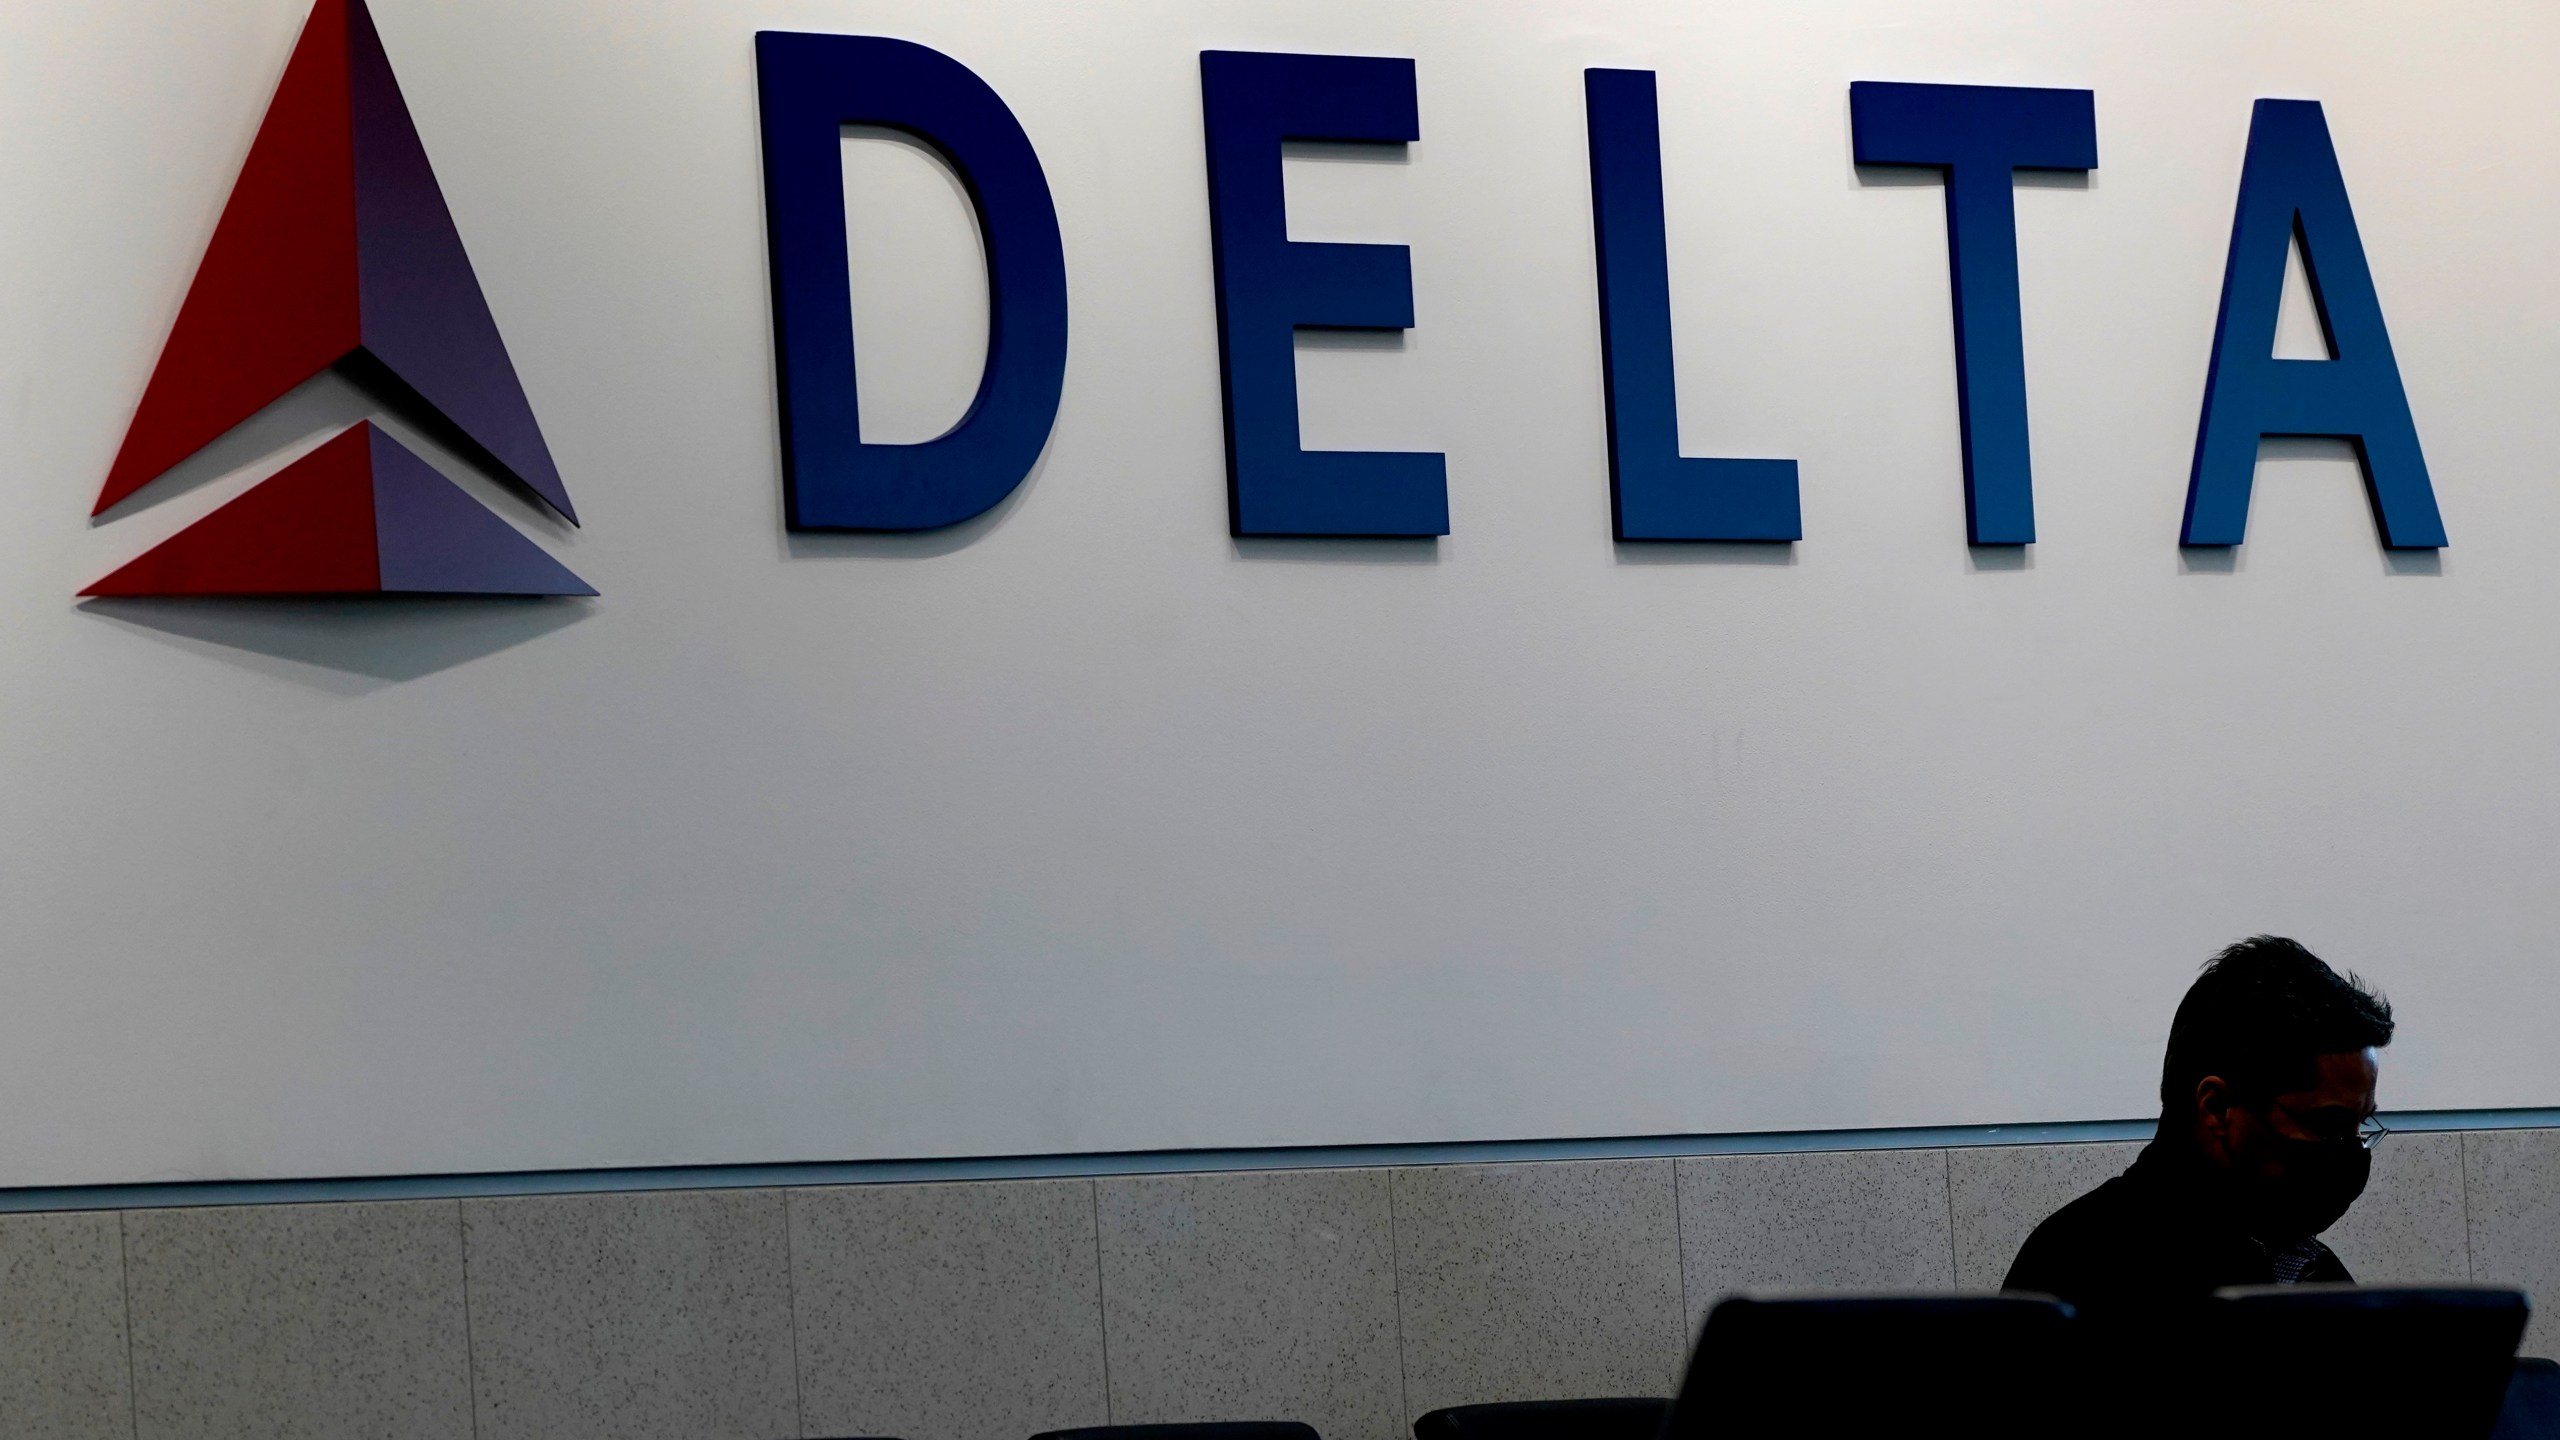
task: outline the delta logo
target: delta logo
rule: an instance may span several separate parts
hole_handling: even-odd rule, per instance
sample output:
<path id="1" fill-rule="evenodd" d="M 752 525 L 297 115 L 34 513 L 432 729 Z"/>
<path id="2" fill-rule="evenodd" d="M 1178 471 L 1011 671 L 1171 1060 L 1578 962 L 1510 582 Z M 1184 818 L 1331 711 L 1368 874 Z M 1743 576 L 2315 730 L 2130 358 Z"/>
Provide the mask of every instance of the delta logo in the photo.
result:
<path id="1" fill-rule="evenodd" d="M 299 38 L 92 513 L 102 515 L 304 383 L 332 370 L 390 413 L 574 526 L 576 514 L 496 326 L 363 0 L 319 0 Z M 350 427 L 81 593 L 96 597 L 356 595 L 594 596 L 592 588 L 420 456 L 369 420 Z"/>

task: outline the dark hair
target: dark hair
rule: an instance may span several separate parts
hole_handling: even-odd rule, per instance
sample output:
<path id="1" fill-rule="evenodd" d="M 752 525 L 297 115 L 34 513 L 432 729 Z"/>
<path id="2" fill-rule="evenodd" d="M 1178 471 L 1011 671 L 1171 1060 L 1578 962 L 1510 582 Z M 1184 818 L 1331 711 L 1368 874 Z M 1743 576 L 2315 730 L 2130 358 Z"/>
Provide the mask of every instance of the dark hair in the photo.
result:
<path id="1" fill-rule="evenodd" d="M 2343 978 L 2294 939 L 2261 934 L 2230 945 L 2208 962 L 2177 1008 L 2168 1043 L 2160 1087 L 2165 1116 L 2183 1116 L 2191 1109 L 2197 1084 L 2209 1074 L 2223 1077 L 2245 1103 L 2257 1104 L 2313 1081 L 2318 1056 L 2388 1045 L 2395 1029 L 2388 999 L 2352 973 Z"/>

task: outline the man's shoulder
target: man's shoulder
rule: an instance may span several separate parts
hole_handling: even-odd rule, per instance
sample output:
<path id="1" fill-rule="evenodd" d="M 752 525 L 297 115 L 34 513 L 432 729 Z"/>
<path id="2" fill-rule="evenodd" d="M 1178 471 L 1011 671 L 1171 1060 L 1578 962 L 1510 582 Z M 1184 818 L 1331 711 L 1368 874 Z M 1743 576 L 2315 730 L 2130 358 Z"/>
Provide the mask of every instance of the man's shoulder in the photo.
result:
<path id="1" fill-rule="evenodd" d="M 2145 1213 L 2152 1207 L 2138 1195 L 2139 1183 L 2129 1172 L 2116 1175 L 2062 1206 L 2035 1228 L 2035 1237 L 2051 1232 L 2057 1238 L 2089 1232 L 2112 1230 L 2133 1216 Z"/>
<path id="2" fill-rule="evenodd" d="M 2140 1228 L 2149 1207 L 2139 1194 L 2140 1184 L 2128 1175 L 2115 1176 L 2066 1204 L 2035 1227 L 2018 1253 L 2003 1288 L 2052 1294 L 2075 1300 L 2087 1292 L 2092 1281 L 2108 1274 L 2133 1257 L 2128 1236 Z"/>

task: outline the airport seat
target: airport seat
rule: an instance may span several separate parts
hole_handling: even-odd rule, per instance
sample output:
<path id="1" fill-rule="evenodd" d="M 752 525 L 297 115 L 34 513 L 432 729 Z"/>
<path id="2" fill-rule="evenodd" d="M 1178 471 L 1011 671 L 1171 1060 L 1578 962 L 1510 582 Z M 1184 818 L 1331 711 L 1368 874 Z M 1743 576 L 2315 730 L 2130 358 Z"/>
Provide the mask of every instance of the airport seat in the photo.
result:
<path id="1" fill-rule="evenodd" d="M 2531 1307 L 2522 1292 L 2487 1286 L 2369 1287 L 2338 1285 L 2241 1287 L 2218 1292 L 2209 1342 L 2224 1352 L 2253 1355 L 2259 1376 L 2328 1374 L 2340 1377 L 2337 1383 L 2273 1386 L 2228 1375 L 2225 1387 L 2204 1391 L 2198 1413 L 2216 1416 L 2233 1436 L 2344 1433 L 2427 1435 L 2434 1440 L 2487 1440 L 2495 1425 Z"/>
<path id="2" fill-rule="evenodd" d="M 1615 1397 L 1475 1404 L 1437 1409 L 1413 1421 L 1414 1440 L 1656 1440 L 1672 1402 L 1663 1397 Z"/>
<path id="3" fill-rule="evenodd" d="M 2515 1360 L 2495 1429 L 2491 1433 L 2492 1440 L 2560 1440 L 2560 1363 L 2548 1358 L 2524 1357 Z"/>
<path id="4" fill-rule="evenodd" d="M 1916 1424 L 1985 1440 L 2024 1440 L 2073 1432 L 2064 1415 L 2071 1310 L 2057 1300 L 2025 1295 L 1872 1295 L 1809 1297 L 1734 1297 L 1709 1312 L 1661 1440 L 1853 1440 L 1912 1433 Z"/>
<path id="5" fill-rule="evenodd" d="M 1320 1440 L 1319 1433 L 1306 1423 L 1290 1421 L 1235 1421 L 1225 1422 L 1111 1425 L 1050 1431 L 1033 1436 L 1030 1440 Z"/>

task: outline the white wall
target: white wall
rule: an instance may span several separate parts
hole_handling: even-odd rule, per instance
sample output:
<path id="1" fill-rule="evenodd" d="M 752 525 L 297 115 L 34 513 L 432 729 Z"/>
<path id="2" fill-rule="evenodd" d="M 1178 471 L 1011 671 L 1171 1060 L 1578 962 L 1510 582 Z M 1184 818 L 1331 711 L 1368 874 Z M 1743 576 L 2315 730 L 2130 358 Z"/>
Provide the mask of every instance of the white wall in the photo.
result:
<path id="1" fill-rule="evenodd" d="M 349 396 L 304 396 L 193 470 L 202 485 L 109 525 L 85 517 L 302 17 L 301 0 L 44 2 L 0 15 L 0 1184 L 2123 1117 L 2146 1111 L 2168 1012 L 2196 962 L 2237 934 L 2283 930 L 2386 984 L 2407 1021 L 2384 1078 L 2394 1108 L 2560 1104 L 2553 827 L 2560 814 L 2560 489 L 2550 482 L 2560 347 L 2559 11 L 2520 4 L 1287 4 L 377 0 L 392 59 L 587 529 L 543 540 L 604 593 L 592 606 L 75 605 L 73 593 L 358 413 Z M 1005 95 L 1039 148 L 1061 208 L 1074 311 L 1067 395 L 1043 465 L 993 517 L 936 537 L 787 539 L 781 527 L 750 37 L 760 27 L 901 34 L 955 54 Z M 1227 538 L 1195 58 L 1207 46 L 1415 56 L 1424 136 L 1403 165 L 1291 161 L 1300 235 L 1412 244 L 1420 325 L 1404 347 L 1304 353 L 1310 442 L 1447 451 L 1454 533 L 1434 547 Z M 2251 99 L 2325 100 L 2453 542 L 2436 569 L 2385 560 L 2348 460 L 2299 445 L 2262 463 L 2249 543 L 2226 572 L 2174 544 Z M 1870 78 L 2094 87 L 2103 165 L 2085 187 L 2022 187 L 2018 205 L 2042 541 L 2018 568 L 1964 547 L 1940 190 L 1849 165 L 1845 86 Z M 1801 459 L 1806 538 L 1793 552 L 1625 550 L 1610 543 L 1579 86 L 1588 64 L 1660 70 L 1688 449 Z M 898 311 L 867 275 L 865 358 L 919 378 L 874 394 L 883 427 L 945 414 L 965 285 L 927 283 Z M 867 254 L 931 247 L 941 181 L 857 141 L 849 166 L 917 218 L 863 235 Z"/>

